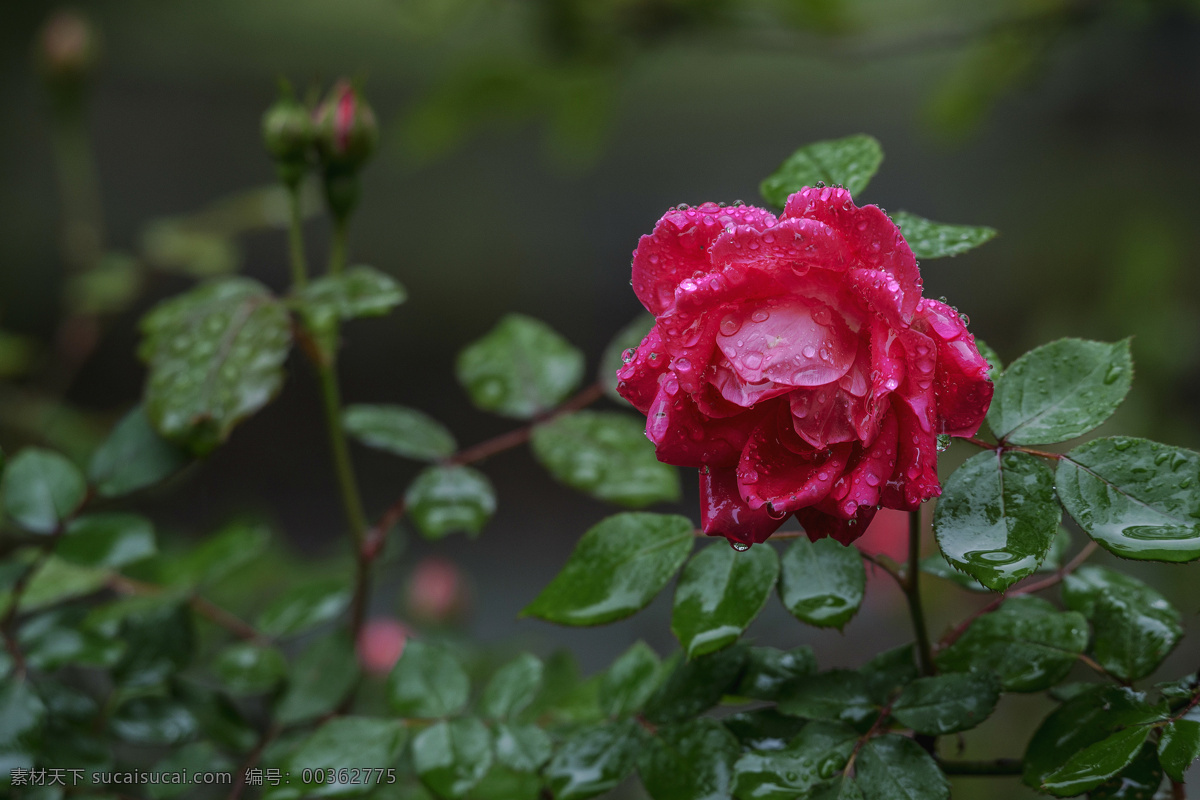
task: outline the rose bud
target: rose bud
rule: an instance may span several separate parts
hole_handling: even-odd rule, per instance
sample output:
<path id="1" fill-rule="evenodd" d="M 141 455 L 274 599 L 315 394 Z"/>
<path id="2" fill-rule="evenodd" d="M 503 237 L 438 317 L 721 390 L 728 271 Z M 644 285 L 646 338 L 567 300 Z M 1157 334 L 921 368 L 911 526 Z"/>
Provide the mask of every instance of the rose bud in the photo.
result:
<path id="1" fill-rule="evenodd" d="M 317 146 L 323 163 L 329 168 L 352 171 L 357 170 L 373 153 L 377 145 L 379 132 L 374 112 L 349 82 L 338 82 L 327 98 L 316 111 L 315 122 L 317 133 Z"/>
<path id="2" fill-rule="evenodd" d="M 394 619 L 381 617 L 369 620 L 364 624 L 357 641 L 357 653 L 361 666 L 366 672 L 377 675 L 385 675 L 389 673 L 403 653 L 407 639 L 411 634 L 410 629 L 402 623 Z"/>
<path id="3" fill-rule="evenodd" d="M 297 183 L 307 169 L 309 153 L 315 140 L 315 129 L 309 111 L 292 97 L 290 91 L 285 89 L 284 95 L 263 114 L 262 127 L 264 143 L 277 164 L 281 180 L 290 185 Z"/>
<path id="4" fill-rule="evenodd" d="M 462 618 L 468 610 L 469 598 L 463 575 L 453 562 L 437 557 L 428 557 L 418 563 L 409 581 L 406 592 L 406 605 L 410 615 L 416 620 L 433 624 L 442 624 Z"/>
<path id="5" fill-rule="evenodd" d="M 62 86 L 74 86 L 82 82 L 99 60 L 99 38 L 94 28 L 81 14 L 72 10 L 61 10 L 54 13 L 43 26 L 37 38 L 35 57 L 43 73 L 51 84 Z"/>
<path id="6" fill-rule="evenodd" d="M 817 187 L 791 195 L 780 217 L 760 208 L 711 204 L 669 211 L 639 243 L 632 262 L 632 285 L 640 301 L 657 318 L 654 327 L 618 372 L 619 392 L 648 417 L 646 431 L 662 462 L 700 468 L 701 524 L 706 534 L 724 536 L 740 548 L 765 540 L 794 514 L 812 540 L 830 536 L 846 544 L 860 537 L 880 507 L 910 512 L 941 492 L 937 474 L 937 435 L 972 436 L 985 417 L 993 391 L 987 364 L 954 308 L 922 296 L 922 282 L 914 255 L 895 224 L 876 206 L 857 207 L 845 189 Z"/>

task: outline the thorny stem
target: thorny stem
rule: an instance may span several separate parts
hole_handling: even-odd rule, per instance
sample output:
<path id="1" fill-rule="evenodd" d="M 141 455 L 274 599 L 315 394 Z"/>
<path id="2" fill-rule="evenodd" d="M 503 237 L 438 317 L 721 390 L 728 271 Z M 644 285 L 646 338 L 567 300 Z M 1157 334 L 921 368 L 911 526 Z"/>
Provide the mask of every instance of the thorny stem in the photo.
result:
<path id="1" fill-rule="evenodd" d="M 909 540 L 908 563 L 904 582 L 902 587 L 906 596 L 916 639 L 916 652 L 921 675 L 932 676 L 935 672 L 930 640 L 921 600 L 919 580 L 920 572 L 920 540 L 921 528 L 920 509 L 909 512 Z"/>
<path id="2" fill-rule="evenodd" d="M 937 648 L 942 649 L 954 643 L 976 619 L 997 609 L 1009 598 L 1038 592 L 1058 584 L 1085 562 L 1097 548 L 1097 544 L 1091 540 L 1073 559 L 1048 578 L 1021 585 L 1000 595 L 961 622 L 940 640 Z"/>

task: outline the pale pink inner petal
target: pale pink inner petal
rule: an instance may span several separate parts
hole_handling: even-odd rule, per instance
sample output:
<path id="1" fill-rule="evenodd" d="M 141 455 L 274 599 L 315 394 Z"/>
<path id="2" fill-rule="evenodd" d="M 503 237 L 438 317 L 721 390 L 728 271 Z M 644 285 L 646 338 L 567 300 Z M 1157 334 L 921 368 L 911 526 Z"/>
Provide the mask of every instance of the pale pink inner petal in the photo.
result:
<path id="1" fill-rule="evenodd" d="M 793 296 L 782 303 L 765 303 L 757 308 L 731 312 L 722 319 L 716 343 L 728 360 L 731 367 L 744 382 L 758 385 L 766 381 L 791 387 L 820 386 L 836 381 L 846 374 L 855 361 L 858 344 L 857 337 L 840 314 L 819 301 Z"/>
<path id="2" fill-rule="evenodd" d="M 710 381 L 724 399 L 743 408 L 749 408 L 763 401 L 786 393 L 793 390 L 791 386 L 778 384 L 769 380 L 750 384 L 734 371 L 728 362 L 722 358 L 717 363 Z"/>

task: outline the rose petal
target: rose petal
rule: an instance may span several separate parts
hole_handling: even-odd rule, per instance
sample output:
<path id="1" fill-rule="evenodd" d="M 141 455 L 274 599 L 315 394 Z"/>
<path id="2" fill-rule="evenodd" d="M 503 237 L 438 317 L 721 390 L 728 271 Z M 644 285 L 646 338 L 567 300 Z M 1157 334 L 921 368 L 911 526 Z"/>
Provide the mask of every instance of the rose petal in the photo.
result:
<path id="1" fill-rule="evenodd" d="M 821 386 L 838 380 L 851 368 L 857 354 L 858 338 L 841 315 L 821 302 L 803 297 L 789 297 L 760 304 L 743 317 L 737 327 L 723 325 L 716 338 L 717 346 L 728 360 L 732 370 L 747 383 L 756 384 L 768 381 L 787 386 Z"/>
<path id="2" fill-rule="evenodd" d="M 842 272 L 848 265 L 853 254 L 842 237 L 831 227 L 815 219 L 785 219 L 766 230 L 750 226 L 739 226 L 723 233 L 716 239 L 711 248 L 712 264 L 719 269 L 733 267 L 764 269 L 774 272 L 790 271 L 801 277 L 813 268 Z"/>
<path id="3" fill-rule="evenodd" d="M 860 447 L 832 488 L 828 496 L 817 505 L 817 509 L 846 520 L 856 515 L 862 506 L 879 506 L 883 488 L 895 472 L 898 432 L 898 422 L 894 414 L 885 416 L 881 430 L 871 446 L 864 448 Z"/>
<path id="4" fill-rule="evenodd" d="M 764 507 L 752 510 L 741 498 L 734 469 L 712 467 L 700 469 L 701 529 L 708 536 L 724 536 L 732 541 L 750 544 L 763 542 L 780 527 L 787 518 L 786 514 L 773 518 Z"/>
<path id="5" fill-rule="evenodd" d="M 994 387 L 988 379 L 989 365 L 975 346 L 974 339 L 956 312 L 944 304 L 927 298 L 920 305 L 914 327 L 928 334 L 936 346 L 937 360 L 934 380 L 939 432 L 956 436 L 974 436 L 986 416 Z"/>
<path id="6" fill-rule="evenodd" d="M 791 427 L 787 420 L 790 415 L 786 407 L 780 407 L 782 412 L 765 417 L 748 439 L 738 464 L 738 482 L 743 498 L 751 508 L 770 507 L 775 514 L 784 514 L 817 503 L 827 495 L 844 468 L 854 446 L 847 444 L 838 444 L 826 450 L 812 451 L 806 455 L 797 454 L 780 441 L 780 417 L 784 419 L 784 433 Z"/>
<path id="7" fill-rule="evenodd" d="M 932 431 L 932 420 L 920 418 L 913 406 L 903 397 L 894 394 L 892 404 L 898 427 L 896 464 L 891 479 L 886 483 L 881 500 L 886 507 L 912 512 L 926 500 L 940 496 L 941 490 L 937 475 L 936 434 Z"/>
<path id="8" fill-rule="evenodd" d="M 676 288 L 683 279 L 712 271 L 708 250 L 713 241 L 730 225 L 747 225 L 763 230 L 776 222 L 775 216 L 766 210 L 750 206 L 721 207 L 711 202 L 695 208 L 669 210 L 658 222 L 653 233 L 642 237 L 633 255 L 632 282 L 635 293 L 647 310 L 657 315 L 662 313 L 673 304 Z"/>
<path id="9" fill-rule="evenodd" d="M 617 392 L 642 413 L 646 413 L 658 392 L 659 377 L 667 370 L 668 359 L 656 324 L 649 332 L 634 352 L 631 360 L 623 365 L 616 373 L 618 379 Z"/>
<path id="10" fill-rule="evenodd" d="M 813 508 L 807 508 L 797 511 L 795 515 L 811 541 L 829 537 L 847 546 L 863 535 L 878 510 L 873 506 L 864 506 L 849 520 L 827 514 Z"/>
<path id="11" fill-rule="evenodd" d="M 708 465 L 731 467 L 737 464 L 750 432 L 754 428 L 764 412 L 762 408 L 744 411 L 740 416 L 714 420 L 701 414 L 692 397 L 682 390 L 672 373 L 668 372 L 661 377 L 659 390 L 647 413 L 646 435 L 655 445 L 658 458 L 662 462 L 680 466 L 697 467 Z"/>

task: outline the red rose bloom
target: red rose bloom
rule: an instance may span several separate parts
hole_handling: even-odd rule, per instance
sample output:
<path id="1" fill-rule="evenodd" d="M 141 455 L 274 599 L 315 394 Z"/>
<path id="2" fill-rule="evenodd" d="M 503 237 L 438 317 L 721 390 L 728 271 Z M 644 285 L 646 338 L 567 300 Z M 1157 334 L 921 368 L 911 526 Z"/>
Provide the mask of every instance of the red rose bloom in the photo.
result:
<path id="1" fill-rule="evenodd" d="M 791 196 L 781 217 L 750 206 L 724 207 L 713 204 L 668 211 L 649 236 L 642 237 L 632 259 L 632 286 L 657 323 L 618 372 L 620 393 L 647 416 L 647 432 L 662 462 L 700 468 L 702 530 L 744 544 L 764 541 L 793 513 L 813 540 L 829 535 L 846 544 L 860 536 L 880 506 L 909 511 L 941 493 L 936 472 L 936 435 L 972 436 L 984 419 L 992 394 L 987 365 L 955 310 L 924 297 L 916 259 L 895 224 L 877 206 L 856 207 L 845 189 L 807 188 Z"/>

